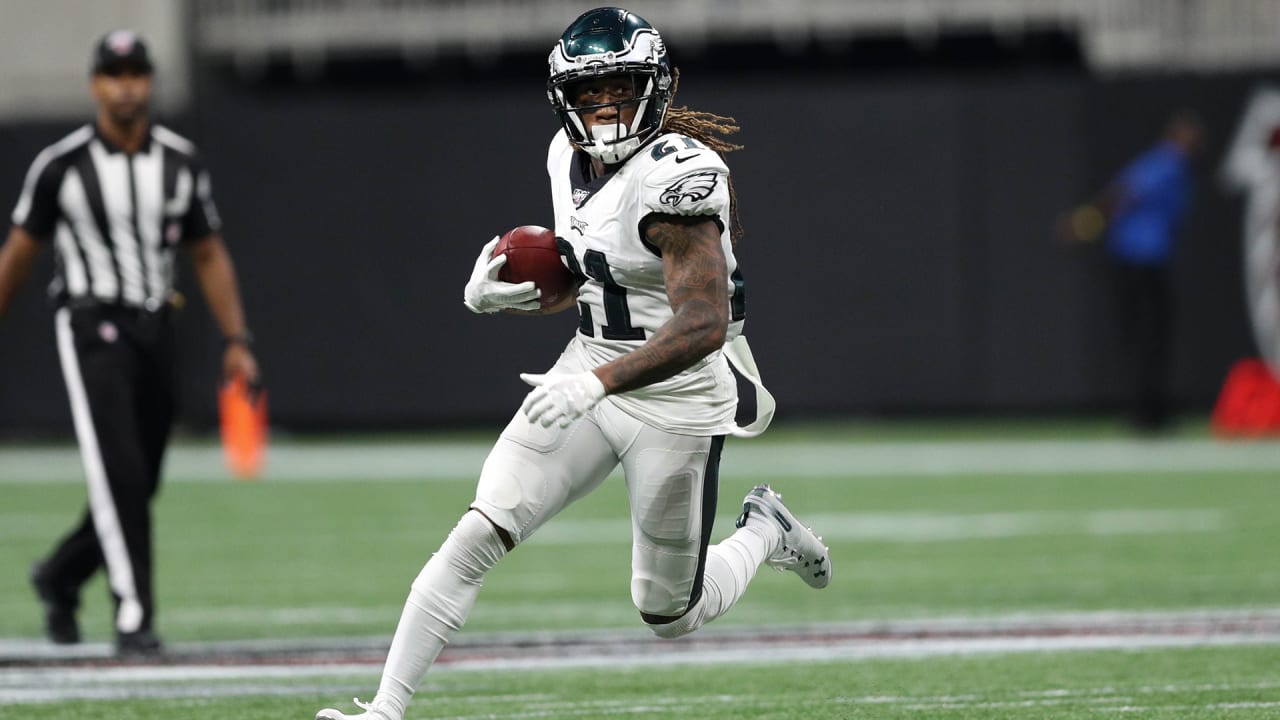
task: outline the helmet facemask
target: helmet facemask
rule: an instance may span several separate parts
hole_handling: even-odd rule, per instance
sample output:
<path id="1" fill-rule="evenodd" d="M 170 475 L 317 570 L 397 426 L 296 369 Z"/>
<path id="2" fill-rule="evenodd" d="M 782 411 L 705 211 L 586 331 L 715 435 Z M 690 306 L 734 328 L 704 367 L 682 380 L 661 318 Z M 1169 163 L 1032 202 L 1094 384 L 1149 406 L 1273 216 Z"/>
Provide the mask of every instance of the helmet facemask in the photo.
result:
<path id="1" fill-rule="evenodd" d="M 585 152 L 607 164 L 617 164 L 626 160 L 659 131 L 669 103 L 670 93 L 660 90 L 658 74 L 651 68 L 633 72 L 612 72 L 584 74 L 549 84 L 549 95 L 570 140 Z M 596 104 L 575 104 L 579 83 L 606 78 L 611 79 L 623 74 L 631 79 L 632 96 L 624 99 Z M 582 116 L 612 107 L 616 112 L 614 121 L 594 124 L 588 131 Z M 634 114 L 629 123 L 623 121 L 625 114 L 633 109 Z"/>

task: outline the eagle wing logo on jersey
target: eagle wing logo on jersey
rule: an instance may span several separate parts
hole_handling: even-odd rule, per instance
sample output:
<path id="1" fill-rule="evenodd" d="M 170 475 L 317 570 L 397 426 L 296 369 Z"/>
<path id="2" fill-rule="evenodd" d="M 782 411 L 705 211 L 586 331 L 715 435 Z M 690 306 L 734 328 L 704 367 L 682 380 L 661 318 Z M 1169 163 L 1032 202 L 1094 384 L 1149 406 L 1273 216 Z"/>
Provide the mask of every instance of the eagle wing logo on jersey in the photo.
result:
<path id="1" fill-rule="evenodd" d="M 662 192 L 659 199 L 660 203 L 676 207 L 686 200 L 697 202 L 709 197 L 716 188 L 717 180 L 717 173 L 713 171 L 700 171 L 684 176 L 676 181 Z"/>
<path id="2" fill-rule="evenodd" d="M 570 221 L 571 229 L 577 232 L 581 235 L 585 235 L 585 230 L 589 224 L 573 216 L 570 216 L 569 221 Z"/>

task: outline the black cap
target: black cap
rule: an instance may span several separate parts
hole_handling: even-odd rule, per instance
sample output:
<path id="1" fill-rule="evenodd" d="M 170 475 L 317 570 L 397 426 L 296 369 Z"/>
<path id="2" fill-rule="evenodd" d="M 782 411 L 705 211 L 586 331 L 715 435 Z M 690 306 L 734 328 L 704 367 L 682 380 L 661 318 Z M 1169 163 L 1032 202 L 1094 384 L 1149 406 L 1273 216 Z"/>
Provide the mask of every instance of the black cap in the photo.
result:
<path id="1" fill-rule="evenodd" d="M 105 35 L 95 44 L 91 66 L 92 74 L 100 74 L 116 68 L 130 68 L 148 74 L 154 70 L 147 47 L 140 35 L 130 30 L 116 30 Z"/>

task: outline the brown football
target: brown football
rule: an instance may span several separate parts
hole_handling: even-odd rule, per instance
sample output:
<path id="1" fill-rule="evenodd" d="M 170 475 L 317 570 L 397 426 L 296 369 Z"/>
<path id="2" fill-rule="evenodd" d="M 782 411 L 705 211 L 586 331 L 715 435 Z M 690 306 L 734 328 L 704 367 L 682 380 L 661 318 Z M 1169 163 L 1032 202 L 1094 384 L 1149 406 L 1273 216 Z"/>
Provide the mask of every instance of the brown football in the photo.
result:
<path id="1" fill-rule="evenodd" d="M 552 230 L 534 225 L 524 225 L 512 229 L 502 236 L 493 253 L 493 258 L 504 252 L 508 259 L 499 271 L 498 278 L 504 282 L 517 283 L 532 281 L 541 292 L 539 300 L 541 307 L 546 308 L 556 305 L 575 290 L 576 284 L 574 277 L 561 258 L 556 236 Z"/>

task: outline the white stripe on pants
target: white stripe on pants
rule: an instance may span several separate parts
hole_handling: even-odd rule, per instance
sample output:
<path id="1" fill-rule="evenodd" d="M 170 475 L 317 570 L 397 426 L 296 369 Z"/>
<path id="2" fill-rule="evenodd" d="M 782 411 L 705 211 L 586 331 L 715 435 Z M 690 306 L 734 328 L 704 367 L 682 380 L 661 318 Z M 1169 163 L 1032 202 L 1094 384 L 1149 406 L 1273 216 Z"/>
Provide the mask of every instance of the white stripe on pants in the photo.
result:
<path id="1" fill-rule="evenodd" d="M 55 315 L 55 323 L 58 349 L 87 481 L 90 511 L 105 561 L 110 588 L 121 600 L 116 622 L 117 630 L 121 632 L 138 631 L 143 618 L 143 609 L 139 600 L 132 566 L 102 457 L 76 350 L 69 308 L 60 308 Z"/>

